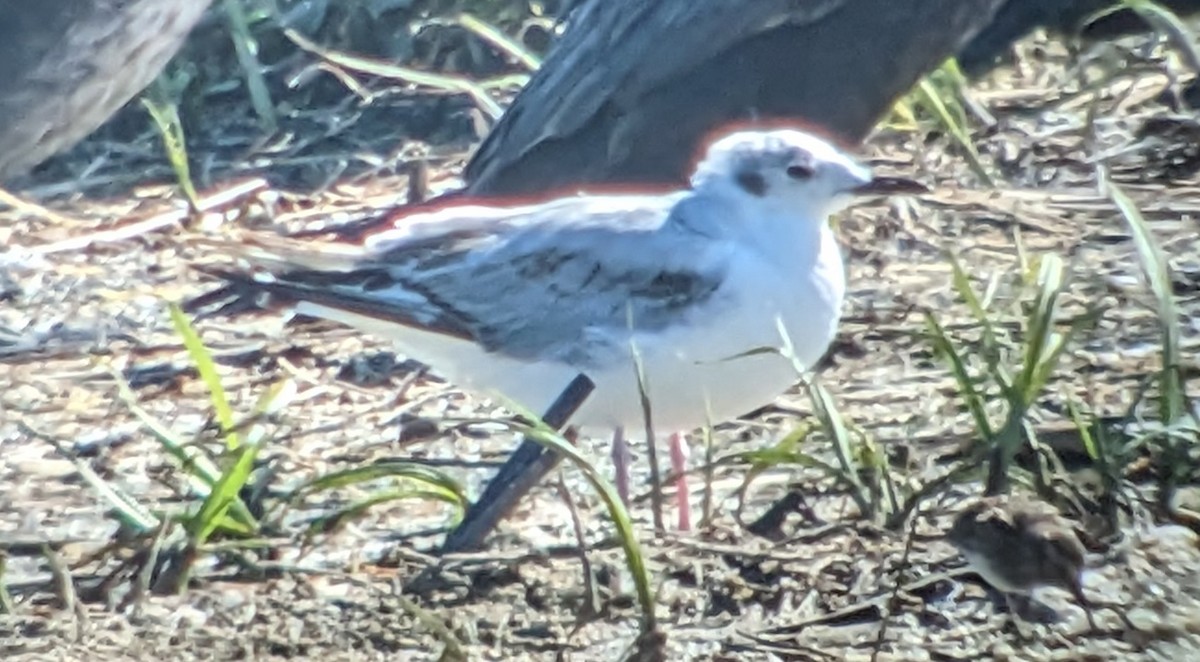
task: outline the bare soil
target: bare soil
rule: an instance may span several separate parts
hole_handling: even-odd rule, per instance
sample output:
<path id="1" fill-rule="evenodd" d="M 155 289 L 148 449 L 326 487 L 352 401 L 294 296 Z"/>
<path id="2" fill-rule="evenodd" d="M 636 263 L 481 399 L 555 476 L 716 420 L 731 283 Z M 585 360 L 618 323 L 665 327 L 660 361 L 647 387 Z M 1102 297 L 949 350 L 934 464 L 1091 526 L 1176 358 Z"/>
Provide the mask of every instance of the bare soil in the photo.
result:
<path id="1" fill-rule="evenodd" d="M 179 510 L 184 476 L 120 395 L 117 376 L 130 383 L 139 406 L 182 435 L 215 449 L 210 402 L 164 306 L 211 288 L 189 265 L 220 259 L 196 247 L 196 238 L 267 220 L 294 230 L 370 217 L 405 201 L 409 160 L 428 159 L 437 182 L 450 182 L 472 142 L 467 101 L 375 81 L 371 104 L 349 95 L 290 113 L 277 134 L 263 138 L 244 99 L 228 96 L 189 137 L 191 156 L 206 200 L 251 176 L 266 182 L 196 218 L 176 220 L 182 205 L 156 136 L 137 107 L 77 149 L 42 168 L 20 195 L 45 207 L 7 208 L 0 223 L 0 435 L 0 539 L 9 554 L 2 578 L 15 600 L 14 613 L 0 616 L 0 657 L 7 660 L 446 659 L 445 637 L 457 638 L 469 659 L 619 659 L 635 647 L 640 619 L 613 528 L 577 470 L 562 474 L 581 510 L 596 600 L 591 600 L 568 512 L 552 482 L 537 489 L 491 539 L 488 552 L 440 560 L 433 554 L 453 514 L 443 505 L 413 499 L 382 506 L 341 527 L 306 538 L 307 519 L 364 495 L 363 487 L 322 494 L 284 512 L 260 541 L 268 553 L 204 553 L 192 584 L 180 595 L 139 594 L 137 571 L 120 570 L 136 545 L 96 553 L 119 535 L 107 504 L 80 475 L 82 465 L 159 513 Z M 846 416 L 886 453 L 905 495 L 945 473 L 974 435 L 948 371 L 922 336 L 925 310 L 966 338 L 973 338 L 967 310 L 953 293 L 945 250 L 957 254 L 981 291 L 991 284 L 995 317 L 1013 325 L 1021 314 L 1021 260 L 1054 253 L 1071 266 L 1067 312 L 1102 306 L 1099 323 L 1069 350 L 1032 423 L 1045 439 L 1071 430 L 1067 402 L 1085 403 L 1102 416 L 1126 416 L 1158 368 L 1160 331 L 1127 226 L 1097 184 L 1104 169 L 1141 208 L 1171 261 L 1187 372 L 1195 375 L 1200 316 L 1200 127 L 1194 114 L 1172 111 L 1180 67 L 1167 48 L 1147 49 L 1143 40 L 1076 53 L 1044 38 L 1022 45 L 1018 61 L 972 86 L 973 98 L 996 118 L 974 138 L 997 178 L 994 189 L 980 182 L 950 139 L 927 125 L 883 127 L 862 151 L 879 169 L 917 177 L 935 189 L 918 200 L 856 208 L 837 225 L 850 259 L 851 283 L 846 321 L 820 376 Z M 1127 493 L 1135 505 L 1119 548 L 1099 549 L 1084 588 L 1099 608 L 1100 632 L 1089 632 L 1082 608 L 1052 589 L 1040 597 L 1054 611 L 1026 639 L 973 575 L 947 578 L 962 562 L 941 536 L 958 506 L 981 486 L 967 482 L 924 504 L 914 523 L 894 532 L 862 520 L 844 490 L 812 467 L 776 466 L 752 477 L 738 454 L 770 445 L 810 420 L 808 399 L 797 392 L 748 418 L 716 427 L 712 480 L 693 479 L 695 507 L 711 488 L 711 517 L 699 533 L 653 534 L 645 453 L 637 455 L 642 495 L 633 514 L 650 563 L 667 660 L 1190 659 L 1200 648 L 1200 554 L 1195 531 L 1162 518 L 1151 477 L 1132 463 Z M 226 390 L 243 416 L 272 382 L 294 380 L 298 400 L 273 417 L 268 504 L 307 478 L 388 457 L 429 461 L 462 479 L 474 495 L 514 443 L 501 426 L 461 421 L 505 415 L 440 381 L 377 340 L 326 324 L 283 325 L 277 316 L 204 319 L 197 327 L 219 361 Z M 769 537 L 746 529 L 791 489 L 805 502 Z M 608 466 L 606 443 L 586 445 L 601 466 Z M 814 436 L 809 452 L 829 458 L 825 442 Z M 410 581 L 436 565 L 427 582 Z"/>

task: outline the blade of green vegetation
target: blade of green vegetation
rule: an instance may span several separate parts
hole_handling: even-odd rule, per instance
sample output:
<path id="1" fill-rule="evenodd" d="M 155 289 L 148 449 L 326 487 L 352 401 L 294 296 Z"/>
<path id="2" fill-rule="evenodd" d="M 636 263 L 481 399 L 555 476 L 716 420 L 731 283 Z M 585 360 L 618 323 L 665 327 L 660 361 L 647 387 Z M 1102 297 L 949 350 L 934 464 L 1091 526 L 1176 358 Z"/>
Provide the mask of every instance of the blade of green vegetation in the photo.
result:
<path id="1" fill-rule="evenodd" d="M 706 415 L 705 424 L 701 429 L 701 433 L 705 451 L 703 472 L 704 478 L 704 490 L 702 498 L 701 514 L 701 523 L 700 528 L 705 528 L 711 524 L 713 512 L 713 489 L 716 446 L 713 431 L 711 408 L 706 408 Z"/>
<path id="2" fill-rule="evenodd" d="M 227 516 L 234 503 L 241 503 L 240 491 L 248 483 L 260 446 L 256 444 L 246 444 L 233 451 L 234 460 L 222 475 L 202 504 L 200 510 L 188 521 L 187 528 L 197 546 L 204 544 L 218 528 L 225 530 L 240 536 L 256 535 L 258 528 L 256 521 L 244 522 Z"/>
<path id="3" fill-rule="evenodd" d="M 1142 214 L 1135 204 L 1122 189 L 1109 180 L 1105 185 L 1107 193 L 1122 215 L 1131 231 L 1140 260 L 1156 302 L 1163 356 L 1159 380 L 1160 384 L 1159 416 L 1163 425 L 1172 425 L 1188 412 L 1187 399 L 1180 370 L 1182 359 L 1180 345 L 1180 321 L 1172 286 L 1167 260 L 1153 236 Z"/>
<path id="4" fill-rule="evenodd" d="M 178 461 L 192 493 L 205 500 L 211 499 L 214 487 L 222 480 L 222 472 L 217 466 L 197 445 L 187 442 L 167 426 L 159 421 L 139 405 L 135 394 L 120 374 L 114 371 L 113 375 L 120 397 L 128 408 L 154 436 L 168 453 Z M 240 498 L 234 505 L 235 524 L 230 526 L 231 531 L 243 532 L 253 530 L 255 526 L 255 519 Z"/>
<path id="5" fill-rule="evenodd" d="M 1012 461 L 1026 439 L 1033 441 L 1028 415 L 1049 382 L 1062 356 L 1079 332 L 1094 325 L 1102 312 L 1095 307 L 1064 320 L 1061 315 L 1060 298 L 1065 289 L 1066 267 L 1059 255 L 1045 254 L 1032 257 L 1022 252 L 1020 258 L 1022 291 L 1032 290 L 1032 300 L 1022 308 L 1026 311 L 1015 331 L 996 322 L 991 307 L 997 292 L 997 278 L 991 279 L 987 296 L 980 300 L 971 285 L 970 278 L 954 256 L 947 256 L 953 271 L 952 283 L 956 292 L 970 312 L 980 332 L 979 349 L 967 352 L 958 348 L 959 342 L 948 333 L 930 310 L 925 313 L 926 335 L 936 354 L 948 363 L 957 388 L 959 399 L 974 421 L 981 454 L 990 455 L 987 494 L 997 494 L 1005 490 Z M 1003 420 L 996 422 L 988 413 L 987 394 L 993 388 L 998 391 L 1005 406 Z M 1039 471 L 1035 478 L 1038 485 L 1050 485 L 1045 473 L 1053 470 L 1052 462 L 1039 462 Z M 983 358 L 984 368 L 976 375 L 968 363 L 972 354 Z"/>
<path id="6" fill-rule="evenodd" d="M 631 333 L 630 347 L 637 384 L 647 446 L 647 455 L 650 467 L 651 481 L 654 488 L 651 494 L 653 523 L 656 531 L 664 531 L 665 527 L 662 515 L 663 509 L 663 503 L 661 475 L 654 432 L 652 410 L 642 358 L 639 349 L 632 340 L 633 334 Z M 629 328 L 633 330 L 632 306 L 628 306 L 627 311 L 627 321 Z"/>
<path id="7" fill-rule="evenodd" d="M 921 105 L 929 109 L 939 123 L 946 131 L 963 149 L 966 155 L 969 167 L 981 180 L 985 186 L 994 187 L 994 182 L 984 166 L 976 148 L 965 127 L 960 124 L 937 89 L 928 79 L 924 79 L 917 85 L 916 92 L 917 98 Z"/>
<path id="8" fill-rule="evenodd" d="M 294 379 L 285 378 L 271 384 L 259 397 L 251 411 L 249 416 L 238 428 L 243 427 L 248 424 L 252 426 L 245 435 L 247 443 L 258 443 L 262 441 L 266 428 L 256 423 L 268 418 L 285 409 L 293 402 L 298 394 L 298 387 Z"/>
<path id="9" fill-rule="evenodd" d="M 175 174 L 177 182 L 192 208 L 198 208 L 198 195 L 191 175 L 188 161 L 185 137 L 177 106 L 173 101 L 163 99 L 155 100 L 142 96 L 141 102 L 148 112 L 158 129 L 170 164 Z"/>
<path id="10" fill-rule="evenodd" d="M 411 462 L 394 462 L 388 461 L 329 473 L 318 477 L 296 488 L 288 498 L 288 501 L 295 501 L 316 493 L 383 479 L 398 479 L 423 484 L 429 491 L 445 494 L 447 501 L 462 505 L 468 502 L 461 484 L 443 472 L 423 464 Z"/>
<path id="11" fill-rule="evenodd" d="M 189 477 L 192 489 L 201 496 L 207 496 L 211 487 L 220 477 L 220 470 L 206 455 L 148 412 L 138 404 L 137 397 L 119 372 L 111 372 L 118 389 L 118 395 L 126 406 L 185 470 Z"/>
<path id="12" fill-rule="evenodd" d="M 712 464 L 737 464 L 748 465 L 737 493 L 744 496 L 757 477 L 767 470 L 781 466 L 793 465 L 818 470 L 833 480 L 840 480 L 842 475 L 841 469 L 820 459 L 814 455 L 800 450 L 800 445 L 813 429 L 808 425 L 802 424 L 771 446 L 734 453 L 721 458 Z M 739 512 L 743 506 L 739 505 Z"/>
<path id="13" fill-rule="evenodd" d="M 814 408 L 814 413 L 823 430 L 833 444 L 835 454 L 841 467 L 838 477 L 849 486 L 851 494 L 862 516 L 869 519 L 874 517 L 878 512 L 873 508 L 868 487 L 861 482 L 861 474 L 855 458 L 859 456 L 852 450 L 849 431 L 831 396 L 816 380 L 799 360 L 795 353 L 793 344 L 781 318 L 776 318 L 776 324 L 782 346 L 774 351 L 791 362 L 796 373 L 804 382 Z"/>
<path id="14" fill-rule="evenodd" d="M 167 426 L 159 421 L 137 403 L 135 394 L 118 372 L 113 374 L 119 395 L 128 408 L 154 436 L 168 453 L 178 461 L 192 493 L 207 503 L 214 498 L 214 491 L 221 482 L 229 479 L 199 447 L 186 441 Z M 227 532 L 239 535 L 248 535 L 257 529 L 257 522 L 243 501 L 239 497 L 232 505 L 232 517 L 219 519 L 216 524 Z M 199 524 L 192 524 L 195 530 L 201 528 Z"/>
<path id="15" fill-rule="evenodd" d="M 278 125 L 274 104 L 262 72 L 263 68 L 257 57 L 258 45 L 250 29 L 249 22 L 241 0 L 224 0 L 222 7 L 229 25 L 229 36 L 234 46 L 236 55 L 246 83 L 250 100 L 263 130 L 267 132 L 274 131 Z"/>
<path id="16" fill-rule="evenodd" d="M 949 362 L 952 375 L 957 386 L 959 395 L 974 421 L 980 436 L 984 439 L 993 439 L 995 435 L 985 409 L 984 399 L 976 387 L 976 380 L 970 373 L 964 360 L 957 350 L 952 339 L 930 311 L 926 311 L 924 317 L 928 335 L 935 356 L 940 356 Z"/>
<path id="17" fill-rule="evenodd" d="M 795 464 L 808 468 L 820 469 L 833 478 L 839 477 L 839 469 L 815 456 L 800 449 L 802 443 L 812 433 L 812 425 L 801 423 L 777 442 L 768 446 L 737 452 L 722 458 L 718 463 L 736 462 L 750 465 L 750 471 L 757 471 L 784 464 Z"/>
<path id="18" fill-rule="evenodd" d="M 947 251 L 944 255 L 952 270 L 952 284 L 955 291 L 967 306 L 976 322 L 980 325 L 982 334 L 981 343 L 982 351 L 986 354 L 985 363 L 990 366 L 995 365 L 999 357 L 992 351 L 998 344 L 997 334 L 988 311 L 991 301 L 994 297 L 996 279 L 991 279 L 987 295 L 981 300 L 972 287 L 969 275 L 955 255 Z"/>
<path id="19" fill-rule="evenodd" d="M 1058 298 L 1062 291 L 1064 266 L 1061 258 L 1053 254 L 1041 255 L 1035 298 L 1026 322 L 1023 367 L 1018 376 L 1016 387 L 1016 394 L 1024 404 L 1031 404 L 1040 391 L 1054 366 L 1054 361 L 1065 346 L 1063 336 L 1055 332 L 1055 320 Z"/>
<path id="20" fill-rule="evenodd" d="M 513 410 L 539 423 L 531 426 L 514 424 L 514 429 L 528 438 L 561 455 L 581 470 L 586 479 L 602 500 L 616 529 L 628 567 L 634 582 L 639 604 L 642 610 L 643 631 L 653 631 L 657 629 L 657 622 L 654 599 L 649 572 L 629 515 L 615 488 L 575 447 L 558 433 L 522 408 L 514 406 Z"/>
<path id="21" fill-rule="evenodd" d="M 889 120 L 887 123 L 888 127 L 911 131 L 915 131 L 919 126 L 918 122 L 910 95 L 900 99 L 896 102 L 892 109 L 892 115 L 899 120 Z"/>
<path id="22" fill-rule="evenodd" d="M 834 451 L 841 468 L 840 477 L 849 484 L 851 495 L 864 518 L 871 519 L 876 515 L 876 509 L 872 507 L 869 488 L 862 482 L 856 455 L 852 450 L 849 432 L 842 417 L 829 393 L 814 378 L 806 384 L 815 415 L 833 444 Z"/>
<path id="23" fill-rule="evenodd" d="M 461 519 L 461 514 L 465 511 L 466 501 L 460 495 L 448 490 L 420 486 L 391 488 L 379 491 L 332 512 L 313 519 L 309 526 L 309 534 L 328 533 L 340 528 L 347 522 L 361 518 L 367 511 L 381 504 L 407 500 L 438 501 L 454 507 L 456 512 L 455 522 Z"/>
<path id="24" fill-rule="evenodd" d="M 956 77 L 961 80 L 962 76 L 955 61 L 949 59 L 939 69 L 922 79 L 910 94 L 913 105 L 925 109 L 965 152 L 969 166 L 986 186 L 993 187 L 994 181 L 984 165 L 970 135 L 967 116 L 961 101 L 965 88 L 961 83 L 956 84 Z"/>
<path id="25" fill-rule="evenodd" d="M 81 461 L 71 453 L 55 438 L 32 429 L 21 421 L 17 421 L 18 428 L 24 434 L 32 438 L 42 439 L 53 446 L 59 455 L 72 461 L 77 471 L 87 484 L 98 493 L 101 499 L 109 504 L 122 526 L 140 535 L 148 534 L 156 529 L 160 524 L 160 519 L 131 496 L 111 485 L 98 474 L 85 462 Z"/>
<path id="26" fill-rule="evenodd" d="M 212 358 L 185 314 L 177 304 L 171 303 L 168 307 L 171 320 L 200 376 L 208 389 L 216 420 L 221 429 L 226 441 L 227 449 L 232 451 L 238 448 L 240 441 L 235 429 L 233 411 L 221 382 Z"/>

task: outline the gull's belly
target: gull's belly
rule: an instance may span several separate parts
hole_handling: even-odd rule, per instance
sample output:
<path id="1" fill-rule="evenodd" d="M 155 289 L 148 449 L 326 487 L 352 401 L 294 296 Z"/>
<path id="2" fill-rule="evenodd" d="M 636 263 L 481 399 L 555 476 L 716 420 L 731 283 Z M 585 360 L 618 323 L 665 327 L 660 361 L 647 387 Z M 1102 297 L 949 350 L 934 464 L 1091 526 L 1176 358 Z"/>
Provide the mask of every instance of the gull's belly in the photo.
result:
<path id="1" fill-rule="evenodd" d="M 768 404 L 798 380 L 799 376 L 791 362 L 777 354 L 764 352 L 733 358 L 734 352 L 721 359 L 695 358 L 687 352 L 666 347 L 659 351 L 647 351 L 641 356 L 654 429 L 665 432 L 690 430 L 709 423 L 717 424 L 747 413 Z M 573 421 L 587 431 L 609 429 L 620 424 L 631 436 L 640 437 L 645 424 L 633 363 L 631 359 L 627 365 L 614 367 L 591 375 L 596 383 L 593 397 L 582 406 Z M 749 344 L 742 351 L 753 349 Z"/>
<path id="2" fill-rule="evenodd" d="M 661 431 L 684 431 L 733 419 L 768 404 L 794 384 L 800 377 L 794 362 L 776 351 L 784 345 L 776 319 L 784 321 L 802 368 L 809 368 L 826 350 L 835 330 L 836 312 L 819 305 L 804 312 L 781 310 L 765 301 L 760 305 L 739 307 L 726 313 L 717 312 L 695 326 L 683 326 L 661 335 L 636 340 L 644 371 L 654 429 Z M 586 429 L 620 426 L 635 435 L 645 428 L 632 356 L 605 370 L 588 375 L 598 384 L 592 399 L 579 409 L 575 422 Z"/>
<path id="3" fill-rule="evenodd" d="M 767 349 L 784 346 L 777 321 L 782 320 L 801 366 L 808 368 L 820 358 L 834 337 L 841 304 L 841 290 L 830 290 L 821 274 L 791 281 L 787 297 L 781 305 L 768 295 L 758 296 L 764 282 L 779 285 L 767 292 L 781 292 L 783 279 L 769 277 L 757 266 L 732 274 L 731 289 L 739 295 L 732 306 L 698 313 L 690 320 L 655 333 L 635 334 L 634 343 L 642 360 L 654 429 L 660 432 L 688 431 L 710 423 L 719 424 L 768 404 L 800 379 L 793 361 Z M 466 390 L 501 396 L 541 415 L 579 372 L 578 368 L 554 361 L 528 362 L 485 351 L 473 343 L 387 324 L 347 312 L 307 303 L 298 306 L 298 312 L 334 319 L 395 342 L 402 352 L 427 364 L 457 386 Z M 632 352 L 615 352 L 585 373 L 597 386 L 569 421 L 587 433 L 605 433 L 620 425 L 631 436 L 641 436 L 644 420 Z"/>

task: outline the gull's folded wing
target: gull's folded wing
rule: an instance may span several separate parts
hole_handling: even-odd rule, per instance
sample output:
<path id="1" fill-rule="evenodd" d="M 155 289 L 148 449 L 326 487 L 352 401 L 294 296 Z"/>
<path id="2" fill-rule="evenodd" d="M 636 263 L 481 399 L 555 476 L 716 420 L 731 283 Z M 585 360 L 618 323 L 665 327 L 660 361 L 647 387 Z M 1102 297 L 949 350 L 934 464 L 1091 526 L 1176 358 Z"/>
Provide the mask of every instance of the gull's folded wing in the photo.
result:
<path id="1" fill-rule="evenodd" d="M 680 309 L 707 303 L 719 287 L 725 267 L 724 247 L 675 222 L 684 206 L 676 205 L 679 195 L 597 199 L 570 198 L 507 212 L 466 207 L 409 217 L 364 238 L 362 245 L 322 242 L 304 243 L 279 237 L 251 236 L 236 244 L 219 243 L 219 249 L 241 258 L 240 268 L 202 266 L 200 270 L 229 282 L 226 287 L 192 301 L 191 310 L 235 295 L 243 298 L 267 294 L 278 304 L 304 302 L 410 328 L 474 342 L 488 350 L 523 359 L 552 356 L 580 365 L 589 363 L 591 352 L 607 351 L 606 343 L 620 342 L 632 322 L 638 329 L 658 329 L 678 322 Z"/>

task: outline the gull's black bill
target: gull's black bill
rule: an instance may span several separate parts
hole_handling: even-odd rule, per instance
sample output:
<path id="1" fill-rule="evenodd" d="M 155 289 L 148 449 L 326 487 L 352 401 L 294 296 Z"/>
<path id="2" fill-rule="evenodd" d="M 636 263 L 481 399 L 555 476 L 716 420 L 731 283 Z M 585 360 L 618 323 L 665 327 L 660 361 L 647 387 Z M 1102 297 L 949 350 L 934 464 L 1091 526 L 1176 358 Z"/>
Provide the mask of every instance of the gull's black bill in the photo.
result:
<path id="1" fill-rule="evenodd" d="M 870 195 L 874 196 L 914 194 L 928 193 L 929 189 L 920 183 L 910 179 L 899 177 L 878 176 L 874 177 L 870 181 L 851 190 L 852 194 L 866 196 Z"/>

